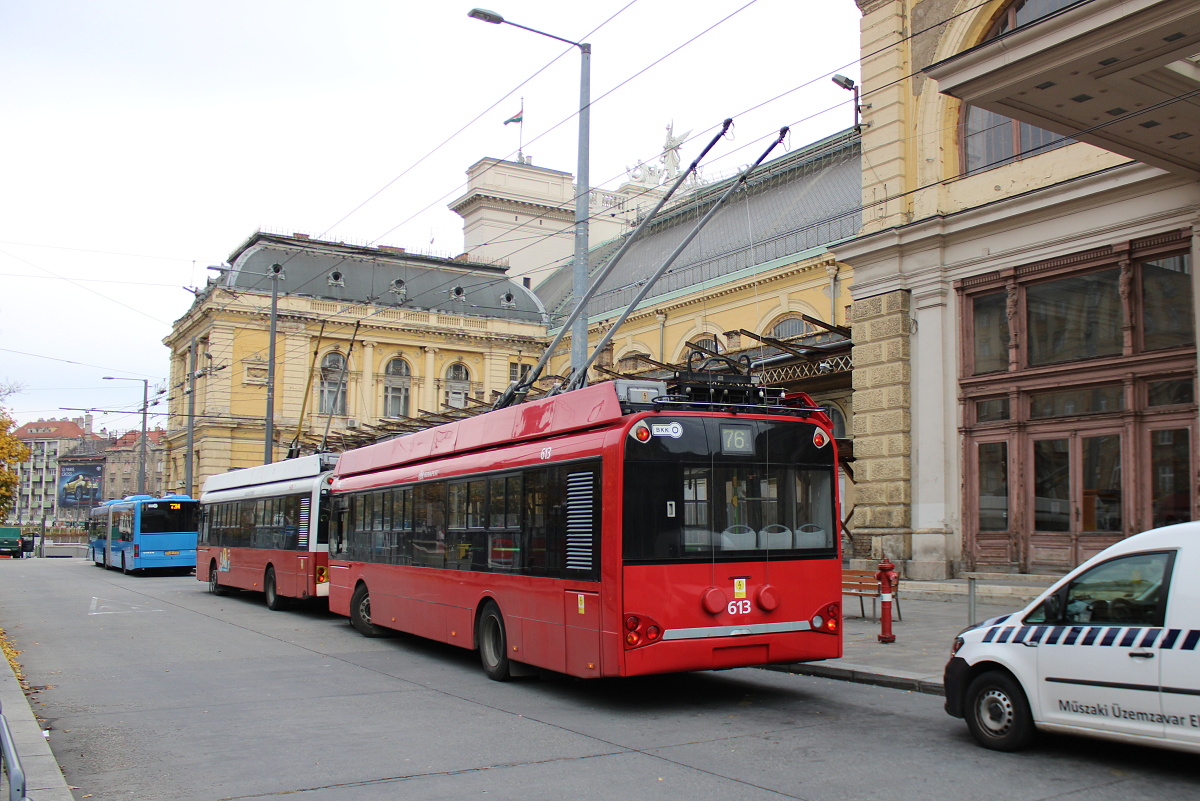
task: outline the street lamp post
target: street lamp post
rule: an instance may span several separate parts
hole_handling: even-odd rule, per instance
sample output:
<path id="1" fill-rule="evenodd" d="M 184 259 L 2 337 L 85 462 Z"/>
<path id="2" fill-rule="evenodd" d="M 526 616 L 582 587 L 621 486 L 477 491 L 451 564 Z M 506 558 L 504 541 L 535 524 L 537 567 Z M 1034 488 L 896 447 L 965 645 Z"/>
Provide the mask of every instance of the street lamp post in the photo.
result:
<path id="1" fill-rule="evenodd" d="M 576 200 L 575 213 L 573 270 L 573 293 L 578 307 L 588 288 L 588 255 L 590 176 L 589 172 L 590 154 L 590 78 L 591 44 L 576 42 L 506 20 L 501 14 L 476 7 L 467 16 L 493 24 L 506 24 L 575 46 L 581 50 L 581 71 Z M 581 307 L 572 329 L 571 366 L 573 371 L 580 371 L 587 359 L 587 338 L 588 324 L 586 310 Z"/>
<path id="2" fill-rule="evenodd" d="M 103 376 L 102 380 L 120 380 L 141 381 L 144 386 L 142 410 L 142 414 L 138 481 L 137 494 L 141 495 L 146 494 L 147 474 L 147 436 L 148 390 L 149 380 L 124 377 Z"/>

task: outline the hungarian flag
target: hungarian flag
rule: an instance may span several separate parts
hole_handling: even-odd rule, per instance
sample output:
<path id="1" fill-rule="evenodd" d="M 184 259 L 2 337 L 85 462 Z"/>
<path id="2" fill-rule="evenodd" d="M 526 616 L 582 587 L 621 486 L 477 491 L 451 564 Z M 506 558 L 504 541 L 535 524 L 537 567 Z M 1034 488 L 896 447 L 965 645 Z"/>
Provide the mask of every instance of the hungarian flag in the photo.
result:
<path id="1" fill-rule="evenodd" d="M 512 123 L 523 123 L 523 108 L 515 115 L 504 121 L 504 125 Z"/>

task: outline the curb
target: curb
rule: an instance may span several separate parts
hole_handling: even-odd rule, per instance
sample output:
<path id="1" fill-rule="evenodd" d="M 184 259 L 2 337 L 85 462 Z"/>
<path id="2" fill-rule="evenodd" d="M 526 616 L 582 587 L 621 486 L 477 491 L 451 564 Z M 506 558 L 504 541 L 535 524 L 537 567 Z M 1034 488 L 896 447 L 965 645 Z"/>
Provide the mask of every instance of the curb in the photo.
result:
<path id="1" fill-rule="evenodd" d="M 821 663 L 799 663 L 763 666 L 765 669 L 801 675 L 807 675 L 940 696 L 945 696 L 941 675 L 936 676 L 904 671 L 882 671 L 877 668 L 836 661 Z"/>

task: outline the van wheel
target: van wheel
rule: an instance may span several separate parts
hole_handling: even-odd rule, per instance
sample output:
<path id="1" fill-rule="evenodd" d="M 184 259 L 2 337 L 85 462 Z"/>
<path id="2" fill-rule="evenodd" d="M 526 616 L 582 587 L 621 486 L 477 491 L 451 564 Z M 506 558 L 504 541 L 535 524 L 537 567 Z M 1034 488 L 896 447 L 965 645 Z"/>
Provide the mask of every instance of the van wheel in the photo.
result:
<path id="1" fill-rule="evenodd" d="M 366 637 L 382 637 L 388 632 L 382 627 L 371 623 L 371 609 L 369 592 L 365 584 L 359 584 L 352 597 L 350 609 L 350 616 L 353 627 Z"/>
<path id="2" fill-rule="evenodd" d="M 208 589 L 211 594 L 218 596 L 223 596 L 228 594 L 228 590 L 220 585 L 218 578 L 217 563 L 214 561 L 210 563 L 208 583 Z"/>
<path id="3" fill-rule="evenodd" d="M 1000 751 L 1015 751 L 1027 747 L 1033 740 L 1035 729 L 1027 698 L 1019 683 L 1010 675 L 1001 671 L 989 671 L 975 678 L 968 687 L 965 708 L 968 728 L 979 744 L 987 748 Z"/>
<path id="4" fill-rule="evenodd" d="M 501 613 L 494 603 L 489 603 L 480 617 L 477 636 L 478 646 L 482 667 L 489 678 L 496 681 L 507 681 L 511 678 L 510 663 L 507 654 L 507 643 L 505 627 Z"/>
<path id="5" fill-rule="evenodd" d="M 273 567 L 268 567 L 264 579 L 264 591 L 267 608 L 273 611 L 280 611 L 288 609 L 290 605 L 289 600 L 285 597 L 280 596 L 277 591 L 276 576 Z"/>

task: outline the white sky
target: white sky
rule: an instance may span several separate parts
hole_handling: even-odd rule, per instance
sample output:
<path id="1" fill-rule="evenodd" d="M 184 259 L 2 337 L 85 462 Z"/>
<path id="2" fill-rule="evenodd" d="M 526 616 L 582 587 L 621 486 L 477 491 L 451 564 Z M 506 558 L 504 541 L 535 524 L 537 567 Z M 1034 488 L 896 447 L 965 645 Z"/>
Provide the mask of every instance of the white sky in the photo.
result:
<path id="1" fill-rule="evenodd" d="M 518 28 L 469 19 L 467 2 L 388 0 L 39 0 L 0 4 L 0 137 L 5 155 L 0 194 L 0 379 L 23 387 L 4 402 L 19 422 L 83 414 L 63 408 L 129 409 L 130 413 L 97 415 L 97 424 L 119 432 L 140 427 L 141 381 L 104 381 L 106 375 L 151 380 L 151 391 L 166 387 L 169 354 L 162 340 L 193 299 L 185 287 L 199 287 L 239 244 L 259 228 L 452 256 L 462 252 L 461 220 L 445 206 L 465 190 L 465 169 L 484 156 L 513 157 L 519 126 L 501 124 L 525 103 L 524 149 L 536 165 L 573 173 L 576 164 L 579 51 Z M 695 137 L 681 152 L 686 165 L 724 117 L 734 117 L 736 141 L 719 143 L 705 164 L 708 175 L 726 175 L 757 157 L 780 126 L 791 125 L 790 148 L 800 147 L 852 124 L 851 95 L 828 80 L 837 71 L 858 80 L 858 10 L 853 0 L 480 0 L 510 21 L 593 45 L 591 184 L 614 190 L 638 161 L 656 158 L 668 124 Z"/>

